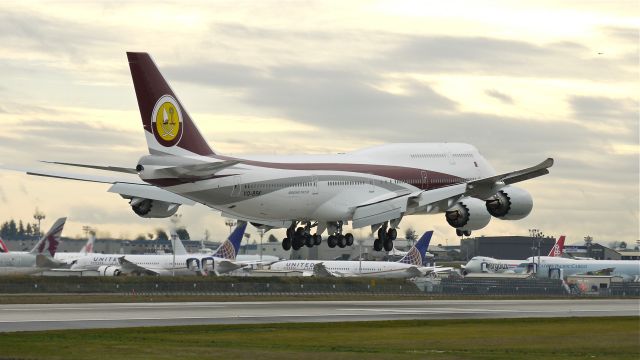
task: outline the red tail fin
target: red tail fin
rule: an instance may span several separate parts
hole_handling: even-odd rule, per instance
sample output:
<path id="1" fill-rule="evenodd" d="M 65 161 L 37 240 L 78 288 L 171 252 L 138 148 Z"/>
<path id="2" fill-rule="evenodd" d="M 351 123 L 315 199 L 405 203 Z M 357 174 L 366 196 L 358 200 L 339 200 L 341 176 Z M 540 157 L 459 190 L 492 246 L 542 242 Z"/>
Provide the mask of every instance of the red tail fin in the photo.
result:
<path id="1" fill-rule="evenodd" d="M 2 239 L 1 237 L 0 240 L 0 253 L 9 253 L 9 249 L 8 248 Z"/>
<path id="2" fill-rule="evenodd" d="M 186 155 L 192 154 L 205 155 L 215 154 L 200 133 L 188 114 L 160 72 L 148 53 L 127 52 L 130 69 L 149 150 L 151 154 Z"/>
<path id="3" fill-rule="evenodd" d="M 565 236 L 563 235 L 556 240 L 556 242 L 550 251 L 548 256 L 553 257 L 561 257 L 564 252 L 564 246 Z"/>

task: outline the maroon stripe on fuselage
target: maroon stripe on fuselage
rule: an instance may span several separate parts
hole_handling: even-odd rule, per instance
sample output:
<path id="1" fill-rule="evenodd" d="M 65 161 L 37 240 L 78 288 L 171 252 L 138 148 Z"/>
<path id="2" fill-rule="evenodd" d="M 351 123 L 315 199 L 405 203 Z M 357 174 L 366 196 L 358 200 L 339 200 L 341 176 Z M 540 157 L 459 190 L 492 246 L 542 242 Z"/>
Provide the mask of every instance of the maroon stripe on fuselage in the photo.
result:
<path id="1" fill-rule="evenodd" d="M 341 171 L 375 175 L 395 180 L 412 185 L 423 190 L 432 189 L 466 181 L 465 179 L 452 175 L 444 173 L 423 169 L 389 165 L 363 164 L 327 163 L 281 163 L 257 161 L 218 155 L 215 155 L 214 158 L 222 160 L 232 160 L 239 161 L 240 164 L 266 168 L 288 170 L 319 171 Z M 190 179 L 173 179 L 169 178 L 159 179 L 149 179 L 145 181 L 157 186 L 173 186 L 202 180 L 211 179 L 218 177 L 230 176 L 232 175 L 223 175 L 204 178 Z M 427 176 L 427 182 L 424 181 L 423 175 Z M 440 179 L 440 182 L 434 182 L 433 179 Z"/>

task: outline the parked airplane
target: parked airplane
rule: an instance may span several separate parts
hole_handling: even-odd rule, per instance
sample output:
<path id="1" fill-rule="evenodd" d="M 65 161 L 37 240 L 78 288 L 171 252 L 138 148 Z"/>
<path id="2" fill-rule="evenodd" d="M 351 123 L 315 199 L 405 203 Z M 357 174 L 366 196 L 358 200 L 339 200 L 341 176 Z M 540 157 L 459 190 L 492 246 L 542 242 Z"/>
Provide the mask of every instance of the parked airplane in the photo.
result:
<path id="1" fill-rule="evenodd" d="M 89 236 L 87 241 L 85 245 L 81 248 L 79 252 L 56 252 L 53 259 L 61 263 L 71 264 L 74 261 L 80 258 L 88 255 L 93 253 L 93 251 L 95 240 L 95 235 L 93 232 L 89 232 Z"/>
<path id="2" fill-rule="evenodd" d="M 491 257 L 481 256 L 474 256 L 464 267 L 463 274 L 487 272 L 490 273 L 515 273 L 518 268 L 523 262 L 523 260 L 497 259 Z M 564 252 L 564 246 L 565 236 L 561 235 L 556 241 L 548 255 L 550 257 L 560 257 Z"/>
<path id="3" fill-rule="evenodd" d="M 0 253 L 9 253 L 9 249 L 8 248 L 2 239 L 1 237 L 0 240 Z"/>
<path id="4" fill-rule="evenodd" d="M 427 268 L 423 267 L 423 260 L 431 238 L 433 231 L 427 231 L 421 238 L 409 251 L 406 256 L 396 262 L 374 261 L 336 261 L 314 260 L 289 260 L 277 262 L 271 265 L 271 271 L 302 271 L 306 275 L 343 277 L 354 276 L 380 277 L 395 278 L 406 278 L 423 276 L 431 272 L 446 271 L 450 271 L 450 268 Z"/>
<path id="5" fill-rule="evenodd" d="M 583 274 L 603 274 L 623 277 L 623 281 L 640 281 L 640 260 L 597 260 L 575 259 L 556 257 L 543 256 L 541 257 L 529 257 L 526 262 L 521 263 L 516 271 L 524 273 L 529 272 L 535 273 L 537 277 L 550 278 L 565 278 L 570 275 Z"/>
<path id="6" fill-rule="evenodd" d="M 38 266 L 37 261 L 38 256 L 42 256 L 53 257 L 55 254 L 60 241 L 60 237 L 67 218 L 60 218 L 53 224 L 51 228 L 38 242 L 31 251 L 27 252 L 17 251 L 19 252 L 4 252 L 0 253 L 0 275 L 31 274 L 37 273 L 46 269 Z"/>
<path id="7" fill-rule="evenodd" d="M 59 271 L 76 271 L 97 270 L 100 276 L 116 276 L 129 274 L 144 275 L 206 275 L 210 273 L 223 274 L 243 267 L 234 261 L 236 256 L 247 225 L 246 222 L 238 221 L 237 226 L 227 240 L 212 254 L 187 254 L 183 247 L 176 254 L 146 255 L 96 254 L 80 258 L 68 269 L 60 269 Z"/>
<path id="8" fill-rule="evenodd" d="M 391 251 L 400 221 L 407 215 L 443 213 L 448 223 L 462 236 L 487 226 L 492 216 L 504 220 L 520 220 L 532 211 L 533 202 L 530 193 L 512 184 L 548 174 L 554 160 L 549 158 L 535 166 L 499 175 L 473 145 L 458 143 L 413 143 L 380 145 L 347 153 L 324 155 L 230 157 L 214 152 L 204 139 L 184 107 L 147 53 L 127 52 L 128 59 L 149 153 L 141 157 L 134 168 L 55 162 L 50 163 L 138 175 L 142 181 L 41 170 L 27 171 L 28 174 L 113 184 L 108 191 L 128 199 L 133 211 L 143 218 L 169 217 L 174 214 L 180 205 L 202 204 L 222 212 L 222 216 L 247 221 L 262 229 L 287 228 L 282 244 L 285 250 L 321 244 L 323 232 L 328 232 L 327 242 L 330 247 L 353 245 L 352 233 L 343 234 L 343 226 L 350 224 L 352 228 L 371 227 L 372 232 L 377 232 L 374 249 Z"/>

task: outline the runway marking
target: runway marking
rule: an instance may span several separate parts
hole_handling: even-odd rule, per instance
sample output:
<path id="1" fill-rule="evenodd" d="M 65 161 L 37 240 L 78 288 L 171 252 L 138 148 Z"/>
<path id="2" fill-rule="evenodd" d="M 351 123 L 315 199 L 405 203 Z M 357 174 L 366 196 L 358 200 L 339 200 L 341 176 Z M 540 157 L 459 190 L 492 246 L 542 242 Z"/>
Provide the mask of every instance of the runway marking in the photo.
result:
<path id="1" fill-rule="evenodd" d="M 48 312 L 62 310 L 76 310 L 107 311 L 127 309 L 139 310 L 144 308 L 148 308 L 149 306 L 132 306 L 100 307 L 58 307 L 36 308 L 0 308 L 1 311 L 46 311 Z M 182 306 L 181 309 L 208 308 L 221 308 L 225 305 L 203 305 L 201 306 Z M 169 306 L 161 305 L 153 307 L 155 309 L 173 309 L 179 306 Z"/>

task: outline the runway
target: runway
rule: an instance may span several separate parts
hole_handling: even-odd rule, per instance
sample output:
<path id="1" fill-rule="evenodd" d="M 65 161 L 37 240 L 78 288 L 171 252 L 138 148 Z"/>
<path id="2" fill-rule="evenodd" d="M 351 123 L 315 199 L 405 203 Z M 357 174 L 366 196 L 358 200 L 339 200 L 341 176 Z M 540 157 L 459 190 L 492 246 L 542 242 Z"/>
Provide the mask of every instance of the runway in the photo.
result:
<path id="1" fill-rule="evenodd" d="M 367 321 L 384 320 L 522 318 L 609 316 L 640 316 L 639 299 L 625 300 L 607 299 L 603 300 L 439 300 L 417 301 L 317 301 L 253 302 L 122 303 L 64 304 L 24 304 L 0 306 L 0 332 L 51 330 L 62 329 L 108 328 L 148 326 L 171 326 L 180 325 L 309 322 Z"/>

